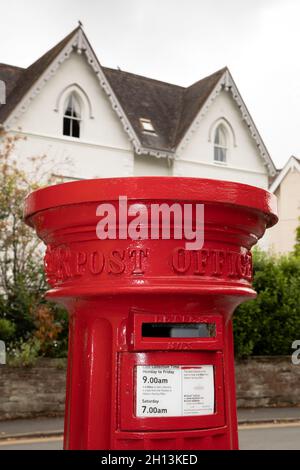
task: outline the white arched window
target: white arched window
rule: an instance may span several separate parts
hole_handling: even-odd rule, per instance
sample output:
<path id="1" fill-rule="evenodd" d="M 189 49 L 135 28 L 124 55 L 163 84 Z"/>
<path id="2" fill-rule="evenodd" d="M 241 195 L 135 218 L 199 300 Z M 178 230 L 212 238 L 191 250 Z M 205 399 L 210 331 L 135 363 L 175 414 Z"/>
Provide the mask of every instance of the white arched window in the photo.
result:
<path id="1" fill-rule="evenodd" d="M 81 108 L 79 100 L 77 98 L 75 93 L 71 93 L 67 98 L 65 103 L 63 119 L 63 135 L 78 138 L 80 137 L 81 113 Z"/>
<path id="2" fill-rule="evenodd" d="M 218 126 L 215 131 L 214 142 L 214 161 L 217 162 L 226 162 L 227 158 L 228 143 L 227 134 L 225 127 L 222 124 L 218 125 Z"/>

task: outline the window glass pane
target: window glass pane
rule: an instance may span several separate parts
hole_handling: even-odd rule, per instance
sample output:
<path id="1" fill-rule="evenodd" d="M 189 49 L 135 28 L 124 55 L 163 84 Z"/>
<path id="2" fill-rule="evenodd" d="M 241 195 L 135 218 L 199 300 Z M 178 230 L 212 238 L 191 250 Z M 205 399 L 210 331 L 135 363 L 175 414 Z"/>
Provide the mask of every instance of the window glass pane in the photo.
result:
<path id="1" fill-rule="evenodd" d="M 226 162 L 226 155 L 227 149 L 225 148 L 220 149 L 221 151 L 221 160 L 222 162 Z"/>
<path id="2" fill-rule="evenodd" d="M 226 135 L 226 131 L 222 125 L 219 125 L 216 130 L 215 132 L 214 147 L 214 161 L 222 162 L 226 162 L 227 142 Z"/>
<path id="3" fill-rule="evenodd" d="M 72 100 L 73 116 L 79 118 L 80 118 L 80 105 L 78 101 L 74 95 L 72 95 Z"/>
<path id="4" fill-rule="evenodd" d="M 226 136 L 224 128 L 221 125 L 217 127 L 215 134 L 215 144 L 226 147 L 227 145 L 226 140 Z"/>
<path id="5" fill-rule="evenodd" d="M 73 119 L 72 126 L 72 136 L 75 137 L 79 138 L 80 136 L 80 121 L 79 121 L 75 119 Z"/>
<path id="6" fill-rule="evenodd" d="M 144 131 L 155 133 L 155 130 L 151 121 L 150 120 L 142 119 L 140 117 L 140 122 Z"/>
<path id="7" fill-rule="evenodd" d="M 65 135 L 70 136 L 71 134 L 71 119 L 66 117 L 64 117 L 63 122 L 63 135 Z"/>
<path id="8" fill-rule="evenodd" d="M 79 138 L 80 136 L 80 106 L 79 102 L 72 93 L 68 98 L 64 112 L 63 125 L 63 135 Z"/>
<path id="9" fill-rule="evenodd" d="M 226 149 L 224 148 L 215 146 L 214 149 L 214 159 L 215 161 L 226 162 Z"/>
<path id="10" fill-rule="evenodd" d="M 64 115 L 71 116 L 72 116 L 73 109 L 72 104 L 72 95 L 68 98 L 64 112 Z"/>
<path id="11" fill-rule="evenodd" d="M 219 145 L 220 141 L 219 143 L 219 127 L 218 127 L 215 132 L 215 138 L 214 143 L 218 145 Z"/>
<path id="12" fill-rule="evenodd" d="M 80 105 L 74 94 L 71 94 L 68 99 L 66 105 L 64 112 L 64 114 L 73 117 L 80 118 Z"/>

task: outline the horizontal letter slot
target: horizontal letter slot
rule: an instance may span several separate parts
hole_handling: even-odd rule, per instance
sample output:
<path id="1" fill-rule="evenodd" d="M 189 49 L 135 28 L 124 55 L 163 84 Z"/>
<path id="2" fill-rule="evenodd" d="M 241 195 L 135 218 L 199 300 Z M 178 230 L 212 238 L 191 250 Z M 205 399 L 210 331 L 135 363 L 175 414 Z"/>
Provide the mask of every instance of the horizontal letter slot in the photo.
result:
<path id="1" fill-rule="evenodd" d="M 216 327 L 215 323 L 142 323 L 142 337 L 147 338 L 211 338 L 216 336 Z"/>

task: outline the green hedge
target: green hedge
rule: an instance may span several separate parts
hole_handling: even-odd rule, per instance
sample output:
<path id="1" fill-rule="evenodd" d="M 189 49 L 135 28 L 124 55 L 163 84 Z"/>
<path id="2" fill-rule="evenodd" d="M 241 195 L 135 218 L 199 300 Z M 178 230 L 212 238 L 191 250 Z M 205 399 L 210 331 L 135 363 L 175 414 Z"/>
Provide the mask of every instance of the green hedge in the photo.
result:
<path id="1" fill-rule="evenodd" d="M 239 306 L 234 315 L 235 352 L 237 357 L 243 357 L 251 355 L 288 355 L 292 353 L 291 346 L 293 341 L 300 338 L 300 258 L 294 254 L 287 256 L 277 257 L 255 250 L 254 255 L 254 287 L 258 294 L 257 298 Z"/>

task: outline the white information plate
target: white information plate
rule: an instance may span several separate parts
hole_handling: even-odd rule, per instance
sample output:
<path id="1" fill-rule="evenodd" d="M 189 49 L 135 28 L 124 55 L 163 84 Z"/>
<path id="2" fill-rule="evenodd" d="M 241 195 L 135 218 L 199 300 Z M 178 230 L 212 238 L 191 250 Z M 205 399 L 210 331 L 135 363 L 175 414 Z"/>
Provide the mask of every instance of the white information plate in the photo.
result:
<path id="1" fill-rule="evenodd" d="M 214 376 L 213 365 L 178 365 L 174 366 L 136 366 L 136 417 L 156 417 L 210 415 L 214 413 Z"/>

